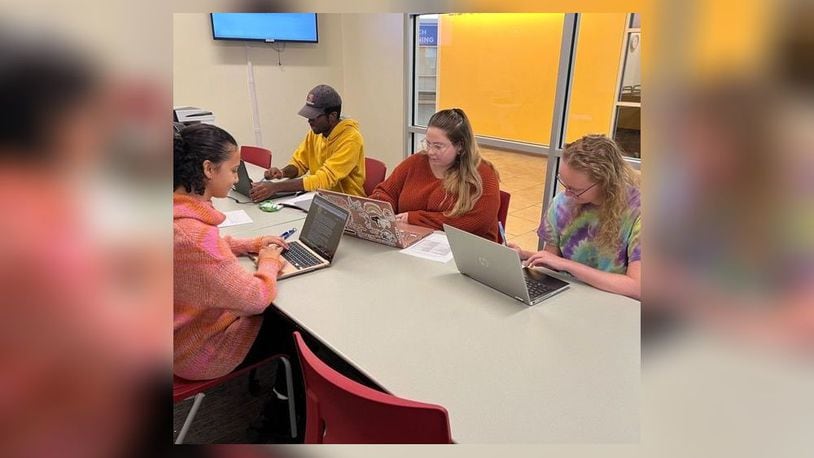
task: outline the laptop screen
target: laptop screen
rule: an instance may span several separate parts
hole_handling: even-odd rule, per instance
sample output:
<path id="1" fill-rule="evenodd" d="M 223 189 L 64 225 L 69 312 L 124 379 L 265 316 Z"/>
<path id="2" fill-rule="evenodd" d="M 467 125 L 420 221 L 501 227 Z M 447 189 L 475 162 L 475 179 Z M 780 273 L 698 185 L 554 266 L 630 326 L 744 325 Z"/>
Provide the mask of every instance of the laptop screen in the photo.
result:
<path id="1" fill-rule="evenodd" d="M 328 261 L 333 259 L 349 215 L 348 211 L 328 201 L 317 194 L 313 199 L 299 240 Z"/>

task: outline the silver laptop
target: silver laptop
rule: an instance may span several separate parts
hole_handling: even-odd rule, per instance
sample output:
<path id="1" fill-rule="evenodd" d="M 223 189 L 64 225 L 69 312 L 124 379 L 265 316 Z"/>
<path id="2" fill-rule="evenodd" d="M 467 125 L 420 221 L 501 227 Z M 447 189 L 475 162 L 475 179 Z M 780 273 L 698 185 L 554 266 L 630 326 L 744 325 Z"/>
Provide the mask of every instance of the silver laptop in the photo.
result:
<path id="1" fill-rule="evenodd" d="M 317 195 L 313 199 L 298 240 L 288 242 L 289 248 L 281 254 L 287 262 L 278 278 L 282 279 L 330 266 L 333 260 L 343 233 L 344 228 L 349 218 L 349 212 Z"/>
<path id="2" fill-rule="evenodd" d="M 399 248 L 405 248 L 410 246 L 434 232 L 434 229 L 396 221 L 393 209 L 389 202 L 324 190 L 318 190 L 319 194 L 345 209 L 349 210 L 351 217 L 345 229 L 346 234 L 359 238 Z"/>
<path id="3" fill-rule="evenodd" d="M 548 275 L 537 269 L 522 267 L 519 256 L 513 249 L 469 233 L 445 224 L 444 227 L 457 268 L 463 274 L 497 290 L 528 305 L 534 305 L 569 288 L 568 283 Z"/>

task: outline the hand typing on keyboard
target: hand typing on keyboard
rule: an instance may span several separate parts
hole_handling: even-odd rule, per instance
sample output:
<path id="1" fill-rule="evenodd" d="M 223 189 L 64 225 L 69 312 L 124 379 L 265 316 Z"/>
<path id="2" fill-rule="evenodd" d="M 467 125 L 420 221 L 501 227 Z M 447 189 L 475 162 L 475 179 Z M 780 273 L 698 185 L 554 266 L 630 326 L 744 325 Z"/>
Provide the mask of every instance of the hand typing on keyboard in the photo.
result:
<path id="1" fill-rule="evenodd" d="M 256 261 L 258 265 L 265 260 L 272 260 L 276 261 L 280 266 L 280 271 L 285 263 L 284 259 L 281 258 L 281 255 L 283 248 L 282 246 L 274 244 L 270 244 L 260 249 L 260 250 Z"/>
<path id="2" fill-rule="evenodd" d="M 260 246 L 261 248 L 272 245 L 276 245 L 284 249 L 288 249 L 288 244 L 282 237 L 276 236 L 262 236 L 260 240 Z"/>
<path id="3" fill-rule="evenodd" d="M 533 267 L 540 266 L 549 268 L 558 271 L 564 270 L 563 258 L 545 250 L 541 250 L 533 254 L 523 263 L 524 267 Z"/>

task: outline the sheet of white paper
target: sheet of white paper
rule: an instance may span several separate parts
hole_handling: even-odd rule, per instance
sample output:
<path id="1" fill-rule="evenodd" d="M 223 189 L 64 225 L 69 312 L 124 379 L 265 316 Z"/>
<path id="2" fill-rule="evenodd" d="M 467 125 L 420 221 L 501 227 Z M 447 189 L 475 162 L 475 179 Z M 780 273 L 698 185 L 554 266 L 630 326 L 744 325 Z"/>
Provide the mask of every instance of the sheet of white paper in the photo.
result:
<path id="1" fill-rule="evenodd" d="M 308 192 L 298 196 L 287 199 L 276 201 L 279 203 L 294 204 L 303 201 L 312 200 L 316 192 Z"/>
<path id="2" fill-rule="evenodd" d="M 252 223 L 253 221 L 245 211 L 246 210 L 236 210 L 234 211 L 228 211 L 223 213 L 226 217 L 223 223 L 219 224 L 218 227 L 222 228 L 232 226 Z"/>
<path id="3" fill-rule="evenodd" d="M 449 244 L 446 235 L 442 232 L 435 232 L 420 241 L 407 248 L 400 250 L 401 253 L 438 262 L 444 263 L 448 262 L 453 258 Z"/>

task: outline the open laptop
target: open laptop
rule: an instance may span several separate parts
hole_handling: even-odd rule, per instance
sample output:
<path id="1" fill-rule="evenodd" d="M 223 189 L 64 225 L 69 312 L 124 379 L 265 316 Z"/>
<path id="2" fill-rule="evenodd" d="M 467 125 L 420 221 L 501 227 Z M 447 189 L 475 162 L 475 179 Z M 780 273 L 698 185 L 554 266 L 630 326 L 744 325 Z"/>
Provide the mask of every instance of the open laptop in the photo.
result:
<path id="1" fill-rule="evenodd" d="M 349 212 L 325 199 L 316 195 L 313 200 L 298 239 L 288 243 L 289 248 L 281 254 L 287 262 L 278 279 L 286 278 L 330 266 L 337 250 L 345 225 L 349 218 Z"/>
<path id="2" fill-rule="evenodd" d="M 396 221 L 394 212 L 390 203 L 373 199 L 324 190 L 318 190 L 319 194 L 334 203 L 350 211 L 350 219 L 345 229 L 346 234 L 363 239 L 399 248 L 404 248 L 408 247 L 434 232 L 434 229 L 409 224 Z"/>
<path id="3" fill-rule="evenodd" d="M 233 189 L 237 192 L 249 198 L 252 185 L 252 181 L 248 174 L 247 169 L 243 160 L 241 160 L 238 169 L 238 183 L 234 185 Z M 272 199 L 276 198 L 296 195 L 299 192 L 293 191 L 285 191 L 279 192 L 267 198 L 268 199 Z"/>
<path id="4" fill-rule="evenodd" d="M 445 224 L 444 227 L 457 268 L 461 273 L 474 279 L 528 305 L 534 305 L 569 288 L 568 283 L 548 275 L 537 269 L 522 267 L 518 254 L 513 249 L 469 233 Z"/>

